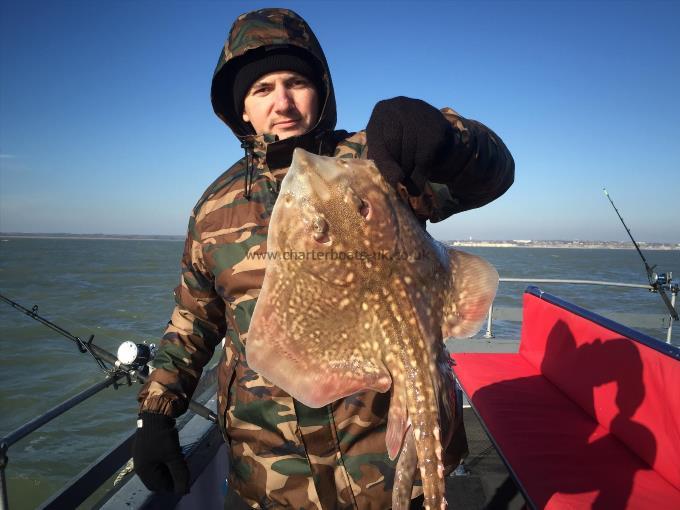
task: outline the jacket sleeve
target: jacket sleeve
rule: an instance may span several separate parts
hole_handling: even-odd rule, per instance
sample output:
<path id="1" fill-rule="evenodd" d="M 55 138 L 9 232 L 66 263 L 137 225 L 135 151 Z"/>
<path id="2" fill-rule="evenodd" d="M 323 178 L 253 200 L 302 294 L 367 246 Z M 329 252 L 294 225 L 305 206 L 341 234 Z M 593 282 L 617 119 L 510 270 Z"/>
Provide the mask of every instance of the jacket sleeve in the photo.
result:
<path id="1" fill-rule="evenodd" d="M 226 332 L 225 304 L 214 289 L 214 277 L 207 267 L 204 260 L 200 234 L 197 230 L 195 216 L 192 215 L 182 257 L 180 283 L 175 290 L 176 305 L 163 337 L 156 357 L 152 363 L 154 369 L 138 396 L 140 411 L 147 411 L 175 417 L 185 412 L 202 372 L 203 367 L 209 362 L 216 346 L 220 343 Z"/>
<path id="2" fill-rule="evenodd" d="M 448 166 L 438 171 L 436 175 L 426 175 L 417 171 L 410 175 L 409 182 L 398 185 L 398 191 L 410 204 L 419 219 L 434 222 L 441 221 L 454 214 L 483 206 L 501 196 L 513 184 L 515 167 L 513 157 L 499 136 L 480 122 L 464 118 L 450 108 L 440 110 L 453 127 L 450 144 L 451 155 L 447 158 Z"/>
<path id="3" fill-rule="evenodd" d="M 429 180 L 436 194 L 440 196 L 440 204 L 432 221 L 439 221 L 453 214 L 482 206 L 496 199 L 508 190 L 514 181 L 515 171 L 515 163 L 510 152 L 499 136 L 483 124 L 474 120 L 464 118 L 450 108 L 445 108 L 441 111 L 454 128 L 452 143 L 455 147 L 451 166 L 442 173 L 430 176 Z"/>

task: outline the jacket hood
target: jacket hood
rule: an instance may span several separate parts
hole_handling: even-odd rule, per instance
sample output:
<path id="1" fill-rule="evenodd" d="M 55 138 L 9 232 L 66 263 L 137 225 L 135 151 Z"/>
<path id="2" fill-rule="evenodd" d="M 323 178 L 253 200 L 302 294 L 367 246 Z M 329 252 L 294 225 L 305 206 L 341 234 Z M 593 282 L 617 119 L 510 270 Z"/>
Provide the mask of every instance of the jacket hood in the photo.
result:
<path id="1" fill-rule="evenodd" d="M 325 90 L 319 91 L 320 103 L 320 115 L 316 125 L 309 132 L 316 134 L 334 130 L 336 122 L 336 105 L 330 73 L 325 56 L 317 39 L 308 25 L 301 17 L 291 10 L 279 8 L 266 8 L 240 15 L 233 24 L 213 75 L 211 90 L 211 99 L 213 108 L 218 117 L 227 124 L 241 141 L 255 133 L 250 124 L 245 122 L 234 108 L 233 93 L 233 82 L 236 72 L 246 61 L 255 51 L 263 52 L 291 47 L 301 50 L 309 56 L 322 73 L 322 85 Z"/>

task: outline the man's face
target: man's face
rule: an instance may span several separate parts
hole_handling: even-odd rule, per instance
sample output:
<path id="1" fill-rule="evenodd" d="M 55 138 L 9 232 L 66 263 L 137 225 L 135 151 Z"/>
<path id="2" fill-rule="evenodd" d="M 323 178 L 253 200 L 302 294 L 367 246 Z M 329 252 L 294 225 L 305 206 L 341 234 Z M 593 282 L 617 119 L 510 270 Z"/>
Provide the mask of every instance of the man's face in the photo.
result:
<path id="1" fill-rule="evenodd" d="M 244 122 L 250 122 L 257 134 L 269 133 L 277 135 L 281 139 L 303 134 L 310 130 L 317 123 L 318 109 L 318 94 L 313 84 L 303 75 L 290 71 L 278 71 L 264 75 L 254 82 L 245 97 L 243 118 Z"/>

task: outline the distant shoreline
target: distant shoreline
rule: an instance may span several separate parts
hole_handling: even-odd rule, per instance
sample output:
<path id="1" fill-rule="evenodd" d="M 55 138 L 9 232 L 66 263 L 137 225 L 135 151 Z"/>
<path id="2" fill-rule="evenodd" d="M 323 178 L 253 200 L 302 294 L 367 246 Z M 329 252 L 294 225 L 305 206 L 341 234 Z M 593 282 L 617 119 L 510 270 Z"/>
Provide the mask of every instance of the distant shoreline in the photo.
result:
<path id="1" fill-rule="evenodd" d="M 573 249 L 624 249 L 629 250 L 635 248 L 631 242 L 609 241 L 590 241 L 542 240 L 448 240 L 443 243 L 456 247 L 495 248 L 550 248 Z M 96 240 L 179 241 L 183 241 L 186 237 L 179 235 L 155 235 L 87 234 L 49 233 L 0 233 L 0 240 L 19 239 L 63 239 Z M 640 248 L 645 250 L 680 251 L 680 243 L 638 242 Z"/>
<path id="2" fill-rule="evenodd" d="M 635 248 L 632 242 L 608 241 L 569 241 L 537 240 L 535 241 L 446 241 L 447 244 L 456 247 L 508 248 L 558 249 L 602 249 L 625 250 L 634 250 Z M 641 250 L 672 251 L 680 251 L 680 243 L 637 242 Z"/>

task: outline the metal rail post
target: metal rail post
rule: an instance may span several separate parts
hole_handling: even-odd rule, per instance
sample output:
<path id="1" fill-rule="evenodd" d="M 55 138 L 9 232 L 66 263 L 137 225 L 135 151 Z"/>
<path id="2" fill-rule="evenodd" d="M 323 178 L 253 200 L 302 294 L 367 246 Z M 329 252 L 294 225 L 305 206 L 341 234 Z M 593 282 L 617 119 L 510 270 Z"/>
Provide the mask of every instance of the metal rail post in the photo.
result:
<path id="1" fill-rule="evenodd" d="M 667 336 L 666 343 L 671 345 L 671 340 L 674 320 L 672 316 L 669 316 L 669 325 L 667 331 Z M 673 308 L 675 308 L 676 298 L 678 291 L 679 287 L 673 287 L 671 290 L 671 304 Z"/>
<path id="2" fill-rule="evenodd" d="M 8 510 L 9 507 L 8 502 L 8 495 L 6 482 L 5 469 L 7 465 L 7 453 L 8 445 L 3 441 L 0 445 L 0 489 L 1 493 L 0 498 L 0 510 Z"/>
<path id="3" fill-rule="evenodd" d="M 484 338 L 494 338 L 492 327 L 493 305 L 493 300 L 490 306 L 488 313 L 487 328 L 485 333 Z"/>

